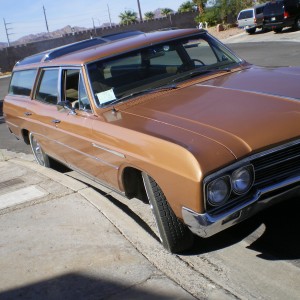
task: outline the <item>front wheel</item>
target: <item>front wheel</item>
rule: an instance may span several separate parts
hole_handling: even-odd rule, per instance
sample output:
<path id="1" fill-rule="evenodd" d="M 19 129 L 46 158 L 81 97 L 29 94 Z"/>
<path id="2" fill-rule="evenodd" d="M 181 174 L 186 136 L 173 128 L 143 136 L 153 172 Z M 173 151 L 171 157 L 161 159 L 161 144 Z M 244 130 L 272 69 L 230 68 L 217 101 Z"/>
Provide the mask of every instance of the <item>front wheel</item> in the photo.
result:
<path id="1" fill-rule="evenodd" d="M 250 29 L 246 29 L 246 32 L 249 34 L 254 34 L 256 31 L 256 27 Z"/>
<path id="2" fill-rule="evenodd" d="M 192 232 L 178 219 L 169 205 L 164 194 L 161 189 L 155 181 L 155 180 L 143 172 L 142 175 L 144 184 L 148 198 L 158 229 L 161 241 L 164 247 L 169 251 L 173 253 L 178 253 L 188 249 L 193 245 L 194 238 Z"/>
<path id="3" fill-rule="evenodd" d="M 49 158 L 47 154 L 45 154 L 40 145 L 36 139 L 33 133 L 30 133 L 29 136 L 30 143 L 33 154 L 37 163 L 45 167 L 50 167 L 50 163 Z"/>

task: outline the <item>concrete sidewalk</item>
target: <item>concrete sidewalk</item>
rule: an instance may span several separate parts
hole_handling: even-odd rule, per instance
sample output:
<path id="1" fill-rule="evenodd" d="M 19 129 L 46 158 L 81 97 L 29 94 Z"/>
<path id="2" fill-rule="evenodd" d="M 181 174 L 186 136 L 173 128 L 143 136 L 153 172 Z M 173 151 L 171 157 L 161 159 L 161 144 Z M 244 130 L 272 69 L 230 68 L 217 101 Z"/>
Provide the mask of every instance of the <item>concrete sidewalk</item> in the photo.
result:
<path id="1" fill-rule="evenodd" d="M 161 245 L 151 236 L 145 232 L 141 232 L 142 228 L 123 212 L 116 207 L 105 197 L 87 185 L 61 173 L 40 166 L 35 163 L 32 155 L 10 153 L 5 150 L 0 150 L 0 260 L 0 299 L 141 299 L 194 299 L 192 296 L 157 268 L 142 254 L 138 251 L 136 246 L 128 241 L 125 234 L 120 232 L 109 220 L 110 208 L 114 206 L 112 212 L 117 220 L 128 222 L 131 231 L 136 232 L 136 243 L 139 243 L 139 234 L 146 244 L 148 238 L 151 245 L 160 249 Z M 106 217 L 102 212 L 101 206 L 107 213 Z"/>

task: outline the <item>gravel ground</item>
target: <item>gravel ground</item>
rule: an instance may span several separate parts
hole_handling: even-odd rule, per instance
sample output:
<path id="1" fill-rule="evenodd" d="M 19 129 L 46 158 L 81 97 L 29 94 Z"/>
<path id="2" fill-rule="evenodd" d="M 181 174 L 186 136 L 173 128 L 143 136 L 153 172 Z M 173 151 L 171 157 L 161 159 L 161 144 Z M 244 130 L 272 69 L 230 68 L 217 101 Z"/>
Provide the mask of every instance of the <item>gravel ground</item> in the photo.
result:
<path id="1" fill-rule="evenodd" d="M 223 31 L 218 32 L 216 27 L 211 27 L 207 29 L 209 33 L 216 37 L 217 38 L 221 40 L 227 39 L 228 38 L 239 34 L 244 33 L 244 30 L 236 27 L 232 28 L 226 29 Z"/>

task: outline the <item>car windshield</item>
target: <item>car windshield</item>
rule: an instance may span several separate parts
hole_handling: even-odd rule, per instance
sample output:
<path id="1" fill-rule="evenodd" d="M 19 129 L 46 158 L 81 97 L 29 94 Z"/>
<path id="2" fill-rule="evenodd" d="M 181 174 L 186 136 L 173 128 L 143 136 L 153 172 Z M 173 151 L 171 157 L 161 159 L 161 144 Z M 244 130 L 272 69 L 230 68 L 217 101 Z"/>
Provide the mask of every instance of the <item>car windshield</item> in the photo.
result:
<path id="1" fill-rule="evenodd" d="M 253 10 L 247 10 L 245 11 L 241 11 L 238 17 L 238 20 L 244 19 L 253 18 Z"/>
<path id="2" fill-rule="evenodd" d="M 104 107 L 129 99 L 134 96 L 143 93 L 158 91 L 160 86 L 164 90 L 166 86 L 173 84 L 171 88 L 174 88 L 174 82 L 178 83 L 196 76 L 202 76 L 212 71 L 218 72 L 223 70 L 227 70 L 243 61 L 237 57 L 222 44 L 217 41 L 206 33 L 203 33 L 198 35 L 187 38 L 169 41 L 126 53 L 112 58 L 96 61 L 87 65 L 87 69 L 91 86 L 97 106 Z"/>

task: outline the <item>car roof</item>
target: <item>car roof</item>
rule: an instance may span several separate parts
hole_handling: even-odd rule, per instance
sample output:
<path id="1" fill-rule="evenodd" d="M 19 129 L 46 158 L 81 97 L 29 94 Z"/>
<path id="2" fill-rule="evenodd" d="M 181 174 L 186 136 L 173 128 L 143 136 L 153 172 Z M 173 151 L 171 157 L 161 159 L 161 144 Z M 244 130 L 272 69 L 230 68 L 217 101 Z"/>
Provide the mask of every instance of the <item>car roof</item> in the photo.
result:
<path id="1" fill-rule="evenodd" d="M 63 65 L 68 66 L 79 66 L 103 58 L 111 57 L 153 44 L 199 33 L 203 33 L 207 31 L 191 28 L 193 29 L 173 29 L 163 30 L 146 33 L 139 31 L 130 31 L 117 33 L 94 38 L 52 49 L 27 57 L 20 61 L 15 65 L 14 70 L 41 67 L 59 66 Z"/>

